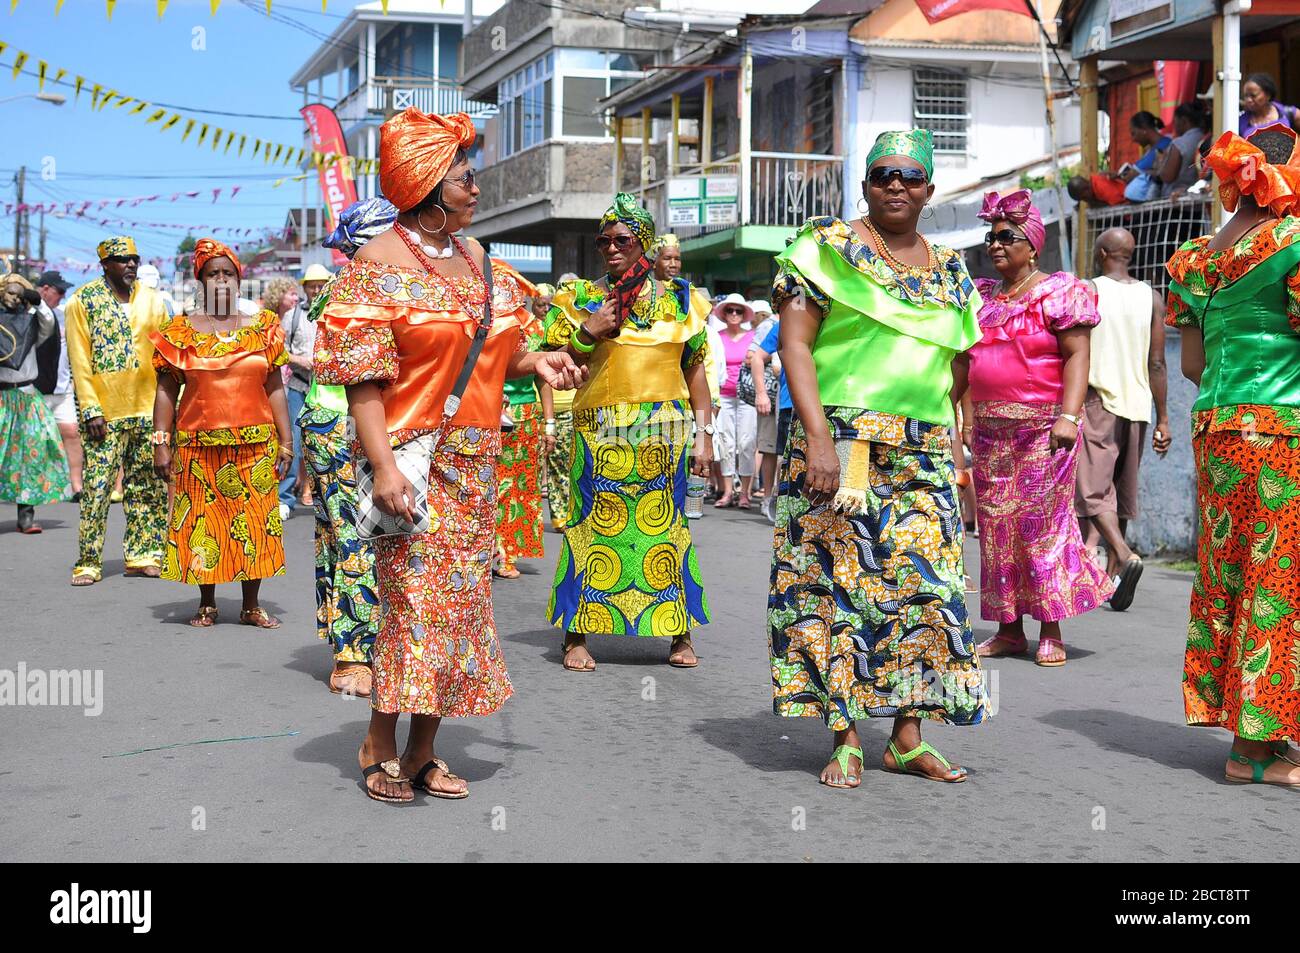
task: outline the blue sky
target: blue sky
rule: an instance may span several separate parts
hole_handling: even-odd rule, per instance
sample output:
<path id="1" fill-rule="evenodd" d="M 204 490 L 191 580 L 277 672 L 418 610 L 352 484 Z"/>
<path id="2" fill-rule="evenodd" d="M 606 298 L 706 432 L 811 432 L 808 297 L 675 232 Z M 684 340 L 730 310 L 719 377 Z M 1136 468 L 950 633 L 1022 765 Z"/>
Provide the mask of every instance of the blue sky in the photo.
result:
<path id="1" fill-rule="evenodd" d="M 35 71 L 38 58 L 66 71 L 65 82 L 84 75 L 88 83 L 75 105 L 71 86 L 45 86 L 69 97 L 62 107 L 27 99 L 0 103 L 0 246 L 12 246 L 14 218 L 3 215 L 4 204 L 15 201 L 14 171 L 27 165 L 27 202 L 100 200 L 164 194 L 164 200 L 90 214 L 142 222 L 246 228 L 281 227 L 288 209 L 302 203 L 303 185 L 292 181 L 272 189 L 273 180 L 300 173 L 298 169 L 268 166 L 250 157 L 253 137 L 302 145 L 302 125 L 296 118 L 303 96 L 289 89 L 288 78 L 320 44 L 320 40 L 295 26 L 267 19 L 263 1 L 223 0 L 215 16 L 209 15 L 209 0 L 172 0 L 160 21 L 154 0 L 118 0 L 111 22 L 106 18 L 104 0 L 67 0 L 56 18 L 54 0 L 21 0 L 12 14 L 7 0 L 0 0 L 0 41 L 9 45 L 0 56 L 0 99 L 37 91 L 36 75 L 11 76 L 16 50 L 30 53 L 25 70 Z M 133 233 L 145 258 L 171 256 L 185 233 L 184 229 L 102 225 L 47 216 L 47 259 L 95 260 L 94 245 L 108 233 Z M 183 114 L 249 136 L 244 156 L 196 147 L 197 129 L 182 143 L 183 121 L 166 133 L 144 121 L 152 109 L 132 117 L 131 104 L 91 111 L 89 84 L 95 82 Z M 274 0 L 273 11 L 317 32 L 331 33 L 354 4 L 334 0 L 325 16 L 316 0 Z M 201 109 L 289 118 L 282 119 L 242 118 L 189 112 Z M 307 180 L 309 205 L 320 204 L 315 174 Z M 167 202 L 174 192 L 201 190 L 200 198 Z M 32 215 L 32 254 L 37 255 L 37 216 Z M 53 161 L 53 179 L 42 179 L 41 170 Z M 195 50 L 195 28 L 202 28 L 202 49 Z M 227 199 L 231 185 L 242 187 L 234 201 Z M 211 201 L 214 188 L 223 188 L 219 201 Z M 84 274 L 64 268 L 73 281 Z"/>

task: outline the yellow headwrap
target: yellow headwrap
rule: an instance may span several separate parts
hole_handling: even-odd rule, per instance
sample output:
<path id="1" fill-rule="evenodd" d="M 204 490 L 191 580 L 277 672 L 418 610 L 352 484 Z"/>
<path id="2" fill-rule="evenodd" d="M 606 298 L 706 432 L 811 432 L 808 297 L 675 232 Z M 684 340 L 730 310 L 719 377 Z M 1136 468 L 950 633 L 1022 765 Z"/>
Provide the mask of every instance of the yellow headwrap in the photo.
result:
<path id="1" fill-rule="evenodd" d="M 98 258 L 102 261 L 111 257 L 124 257 L 131 256 L 140 257 L 134 240 L 128 236 L 115 236 L 104 240 L 97 247 Z"/>

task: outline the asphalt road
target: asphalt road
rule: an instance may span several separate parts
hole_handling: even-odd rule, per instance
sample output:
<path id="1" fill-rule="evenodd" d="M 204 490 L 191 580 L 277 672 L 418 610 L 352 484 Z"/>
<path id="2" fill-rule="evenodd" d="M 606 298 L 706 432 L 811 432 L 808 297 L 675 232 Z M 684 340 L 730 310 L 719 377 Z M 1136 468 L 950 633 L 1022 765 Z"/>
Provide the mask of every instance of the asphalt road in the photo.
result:
<path id="1" fill-rule="evenodd" d="M 1179 685 L 1190 575 L 1150 565 L 1130 612 L 1099 611 L 1064 627 L 1071 660 L 1063 669 L 1043 669 L 1022 658 L 991 663 L 997 713 L 982 727 L 927 727 L 926 738 L 971 770 L 969 783 L 948 787 L 877 770 L 888 723 L 862 725 L 869 765 L 858 791 L 830 791 L 815 782 L 829 754 L 830 736 L 818 719 L 780 719 L 771 714 L 764 620 L 771 529 L 755 514 L 709 512 L 695 531 L 714 621 L 695 636 L 702 666 L 691 672 L 666 667 L 667 640 L 591 639 L 599 671 L 574 675 L 560 669 L 560 635 L 543 616 L 559 537 L 547 535 L 548 559 L 523 564 L 524 577 L 496 584 L 497 619 L 517 695 L 496 716 L 445 723 L 437 753 L 472 784 L 471 798 L 456 803 L 422 797 L 401 808 L 369 801 L 361 791 L 356 754 L 368 717 L 366 703 L 328 694 L 329 650 L 315 638 L 309 513 L 285 524 L 290 572 L 265 586 L 264 603 L 286 621 L 276 633 L 225 623 L 205 632 L 185 626 L 197 594 L 176 584 L 121 577 L 121 508 L 112 511 L 105 581 L 84 590 L 67 585 L 76 547 L 76 507 L 66 504 L 42 508 L 43 536 L 18 536 L 11 506 L 0 514 L 0 670 L 102 669 L 102 714 L 66 707 L 0 707 L 0 859 L 25 861 L 492 860 L 1047 861 L 1256 860 L 1275 856 L 1279 838 L 1293 836 L 1300 811 L 1294 792 L 1222 782 L 1228 733 L 1184 726 Z M 237 617 L 237 588 L 218 591 L 225 619 Z"/>

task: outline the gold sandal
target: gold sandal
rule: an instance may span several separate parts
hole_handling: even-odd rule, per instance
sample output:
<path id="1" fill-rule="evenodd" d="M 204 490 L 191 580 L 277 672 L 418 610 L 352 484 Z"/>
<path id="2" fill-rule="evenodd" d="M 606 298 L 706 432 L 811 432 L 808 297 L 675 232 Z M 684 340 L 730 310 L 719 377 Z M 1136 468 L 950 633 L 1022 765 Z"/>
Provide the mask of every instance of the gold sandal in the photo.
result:
<path id="1" fill-rule="evenodd" d="M 454 781 L 464 780 L 449 771 L 447 764 L 440 759 L 434 758 L 426 763 L 411 781 L 413 787 L 422 791 L 431 796 L 443 799 L 463 799 L 469 796 L 468 785 L 465 791 L 457 792 L 440 791 L 432 788 L 425 780 L 434 769 L 442 771 L 446 779 Z"/>
<path id="2" fill-rule="evenodd" d="M 239 618 L 240 624 L 266 629 L 274 629 L 279 628 L 281 624 L 279 620 L 269 615 L 264 608 L 260 606 L 250 610 L 241 610 Z"/>
<path id="3" fill-rule="evenodd" d="M 189 622 L 190 627 L 203 628 L 215 625 L 218 620 L 218 609 L 214 606 L 200 606 Z"/>

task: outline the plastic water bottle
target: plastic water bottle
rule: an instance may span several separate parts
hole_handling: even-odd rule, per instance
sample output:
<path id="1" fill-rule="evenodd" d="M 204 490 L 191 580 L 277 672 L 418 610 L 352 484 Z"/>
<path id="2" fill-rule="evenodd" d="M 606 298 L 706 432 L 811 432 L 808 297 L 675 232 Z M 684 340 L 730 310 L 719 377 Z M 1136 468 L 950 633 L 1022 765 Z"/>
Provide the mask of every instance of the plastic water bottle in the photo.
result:
<path id="1" fill-rule="evenodd" d="M 688 519 L 697 519 L 702 517 L 704 512 L 704 500 L 707 488 L 707 480 L 702 476 L 690 475 L 687 480 L 684 513 Z"/>

